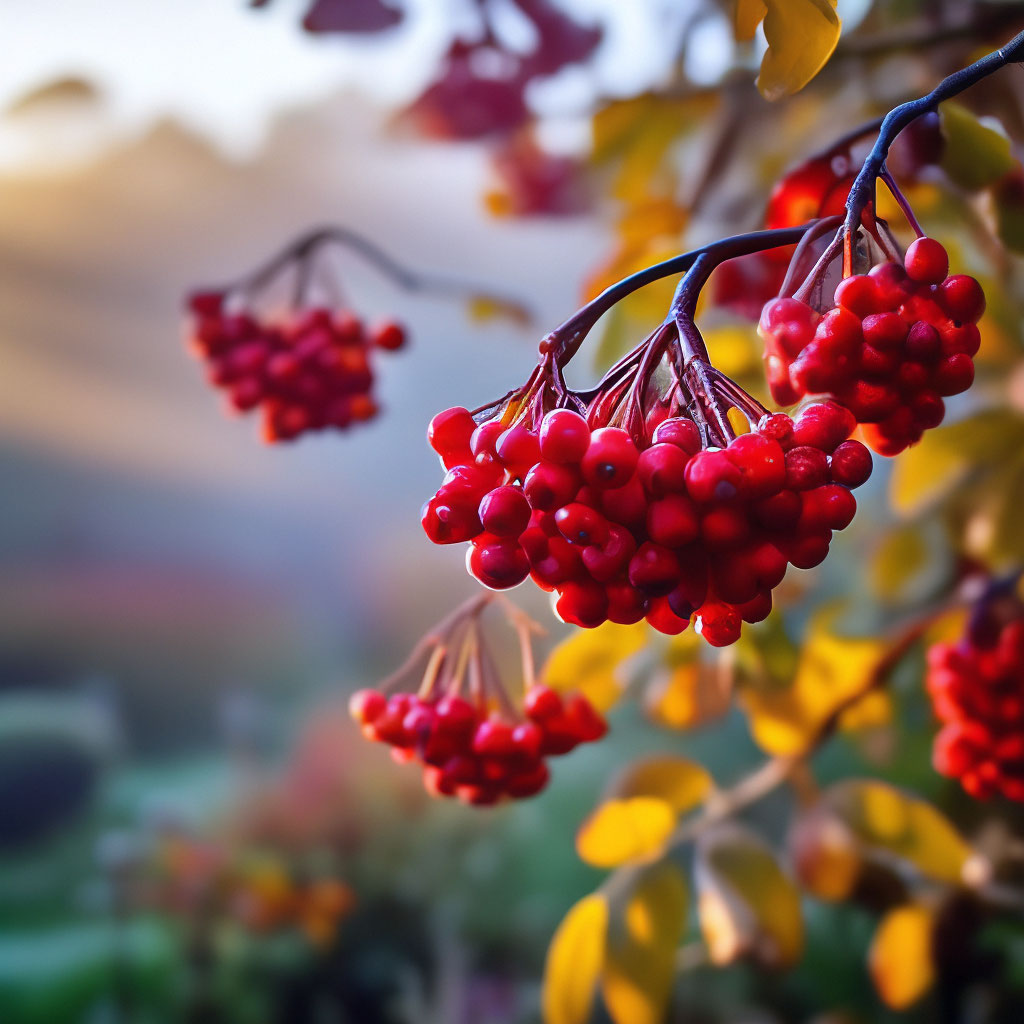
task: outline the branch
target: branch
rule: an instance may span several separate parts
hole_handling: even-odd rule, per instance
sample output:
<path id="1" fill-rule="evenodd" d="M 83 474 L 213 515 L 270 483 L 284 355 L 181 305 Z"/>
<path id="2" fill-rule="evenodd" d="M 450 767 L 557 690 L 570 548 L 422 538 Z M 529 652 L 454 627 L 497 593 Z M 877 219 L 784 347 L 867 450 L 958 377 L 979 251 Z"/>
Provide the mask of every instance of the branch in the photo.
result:
<path id="1" fill-rule="evenodd" d="M 669 839 L 668 848 L 676 848 L 696 839 L 714 825 L 758 802 L 785 782 L 790 775 L 814 755 L 833 735 L 845 713 L 874 691 L 887 685 L 894 670 L 908 652 L 927 630 L 940 612 L 935 611 L 909 625 L 895 640 L 867 677 L 861 686 L 838 702 L 823 720 L 801 750 L 791 755 L 772 758 L 734 785 L 709 799 L 702 812 L 680 825 Z"/>

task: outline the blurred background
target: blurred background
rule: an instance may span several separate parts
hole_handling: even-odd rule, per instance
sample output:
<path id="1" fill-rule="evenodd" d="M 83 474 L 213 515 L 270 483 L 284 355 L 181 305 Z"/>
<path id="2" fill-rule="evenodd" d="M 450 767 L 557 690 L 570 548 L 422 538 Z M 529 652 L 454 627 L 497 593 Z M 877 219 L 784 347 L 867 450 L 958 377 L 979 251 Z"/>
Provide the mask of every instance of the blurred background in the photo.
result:
<path id="1" fill-rule="evenodd" d="M 589 49 L 520 87 L 521 120 L 544 153 L 543 173 L 500 158 L 509 133 L 494 132 L 485 103 L 481 129 L 416 104 L 440 77 L 453 42 L 481 31 L 476 0 L 410 0 L 247 4 L 240 0 L 1 1 L 0 46 L 0 579 L 0 1022 L 212 1021 L 505 1022 L 534 1020 L 544 948 L 565 908 L 599 877 L 575 858 L 572 833 L 612 769 L 637 749 L 680 749 L 679 736 L 651 730 L 631 708 L 617 713 L 611 741 L 558 764 L 550 790 L 524 805 L 477 811 L 427 799 L 416 777 L 364 743 L 345 712 L 347 694 L 391 671 L 442 612 L 475 592 L 458 553 L 428 544 L 418 525 L 419 506 L 439 480 L 423 431 L 437 409 L 495 399 L 528 376 L 538 335 L 570 314 L 613 246 L 616 213 L 601 188 L 568 172 L 592 153 L 594 107 L 668 87 L 711 95 L 736 73 L 752 77 L 764 45 L 734 43 L 727 5 L 695 0 L 562 0 L 552 5 L 592 34 Z M 378 361 L 379 417 L 353 430 L 267 447 L 249 418 L 230 418 L 183 345 L 183 296 L 192 288 L 241 276 L 307 229 L 330 222 L 357 229 L 409 266 L 448 275 L 519 298 L 534 314 L 531 325 L 473 319 L 459 302 L 403 292 L 353 257 L 339 263 L 346 293 L 366 316 L 396 315 L 411 327 L 409 350 Z M 750 152 L 775 137 L 766 159 L 778 171 L 889 100 L 929 83 L 983 40 L 962 39 L 901 65 L 831 79 L 828 110 L 799 97 L 774 110 L 748 87 Z M 769 186 L 742 161 L 726 194 L 653 231 L 672 251 L 724 224 L 735 230 L 757 226 Z M 730 719 L 713 735 L 687 735 L 686 751 L 735 775 L 757 755 L 741 723 Z M 770 1010 L 743 1010 L 749 1020 L 809 1019 L 817 1002 L 807 978 Z M 493 3 L 495 23 L 513 55 L 537 45 L 516 5 Z M 678 156 L 714 170 L 715 133 L 688 139 Z M 839 2 L 846 33 L 871 15 L 869 0 Z M 1012 5 L 977 5 L 998 37 Z M 518 599 L 561 636 L 533 587 Z M 701 123 L 727 124 L 720 109 Z"/>

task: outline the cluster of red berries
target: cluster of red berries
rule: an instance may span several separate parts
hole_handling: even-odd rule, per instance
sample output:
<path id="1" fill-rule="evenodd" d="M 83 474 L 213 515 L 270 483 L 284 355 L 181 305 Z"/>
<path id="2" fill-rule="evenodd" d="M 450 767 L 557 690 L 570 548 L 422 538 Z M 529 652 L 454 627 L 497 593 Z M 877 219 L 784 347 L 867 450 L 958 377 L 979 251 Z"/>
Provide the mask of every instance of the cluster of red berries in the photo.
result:
<path id="1" fill-rule="evenodd" d="M 401 763 L 422 762 L 424 786 L 434 796 L 454 796 L 468 804 L 489 805 L 505 798 L 525 798 L 539 793 L 548 783 L 549 770 L 544 758 L 568 753 L 581 743 L 597 741 L 607 733 L 606 722 L 585 697 L 576 693 L 565 699 L 546 685 L 534 684 L 526 690 L 523 719 L 487 707 L 482 701 L 475 704 L 453 693 L 426 700 L 406 691 L 387 696 L 376 689 L 358 690 L 350 700 L 350 712 L 368 739 L 389 744 L 394 758 Z"/>
<path id="2" fill-rule="evenodd" d="M 771 590 L 781 582 L 789 563 L 801 568 L 816 567 L 826 556 L 833 531 L 847 527 L 857 505 L 850 491 L 871 475 L 871 456 L 863 444 L 846 440 L 856 423 L 850 413 L 836 404 L 825 402 L 808 404 L 794 419 L 783 413 L 765 415 L 754 431 L 734 438 L 726 448 L 704 448 L 698 425 L 658 404 L 649 415 L 641 443 L 621 427 L 593 426 L 581 415 L 565 408 L 547 412 L 536 431 L 521 423 L 506 427 L 499 417 L 478 425 L 467 410 L 455 407 L 435 416 L 427 436 L 448 472 L 437 493 L 423 505 L 422 524 L 429 538 L 437 544 L 469 542 L 468 571 L 492 590 L 513 587 L 530 575 L 543 590 L 557 592 L 556 612 L 564 621 L 590 628 L 605 622 L 634 623 L 644 618 L 661 633 L 679 633 L 694 619 L 695 628 L 711 645 L 724 646 L 738 640 L 742 621 L 759 622 L 772 609 Z"/>
<path id="3" fill-rule="evenodd" d="M 374 417 L 379 409 L 372 395 L 374 377 L 370 359 L 372 348 L 395 350 L 405 345 L 405 330 L 394 321 L 385 321 L 368 330 L 352 312 L 315 308 L 298 311 L 277 322 L 262 322 L 246 312 L 229 313 L 223 292 L 206 292 L 193 295 L 188 302 L 193 318 L 189 341 L 190 349 L 205 363 L 209 384 L 225 392 L 229 408 L 238 413 L 262 409 L 262 436 L 269 443 L 291 440 L 306 432 L 331 428 L 341 430 Z"/>
<path id="4" fill-rule="evenodd" d="M 956 644 L 940 643 L 929 649 L 926 685 L 936 714 L 943 725 L 936 739 L 933 758 L 937 772 L 959 779 L 966 791 L 976 798 L 988 798 L 999 793 L 1013 800 L 1024 801 L 1024 610 L 1000 627 L 984 644 L 968 636 Z"/>
<path id="5" fill-rule="evenodd" d="M 765 305 L 759 329 L 764 339 L 767 377 L 773 398 L 781 405 L 790 405 L 807 395 L 827 395 L 852 411 L 868 443 L 881 454 L 894 455 L 920 439 L 924 430 L 937 426 L 946 413 L 943 398 L 966 391 L 974 379 L 973 357 L 981 343 L 977 322 L 986 307 L 983 291 L 976 279 L 965 275 L 948 275 L 948 255 L 940 242 L 922 236 L 909 246 L 903 266 L 891 261 L 876 265 L 868 274 L 846 277 L 835 291 L 835 306 L 822 315 L 799 299 L 782 297 Z"/>

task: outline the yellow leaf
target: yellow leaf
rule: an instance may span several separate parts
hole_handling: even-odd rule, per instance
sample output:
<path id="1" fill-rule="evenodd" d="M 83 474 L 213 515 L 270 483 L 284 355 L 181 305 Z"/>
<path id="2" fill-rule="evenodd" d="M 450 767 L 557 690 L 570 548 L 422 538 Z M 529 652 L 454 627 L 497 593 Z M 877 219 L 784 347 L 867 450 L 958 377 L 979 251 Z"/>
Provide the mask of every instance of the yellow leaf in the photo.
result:
<path id="1" fill-rule="evenodd" d="M 820 71 L 833 53 L 841 34 L 841 23 L 836 13 L 834 0 L 765 0 L 767 11 L 763 23 L 768 49 L 763 59 L 757 83 L 759 90 L 766 99 L 775 100 L 800 90 Z"/>
<path id="2" fill-rule="evenodd" d="M 675 952 L 685 927 L 688 902 L 687 886 L 677 866 L 666 860 L 640 873 L 626 901 L 621 920 L 614 922 L 611 928 L 601 982 L 603 998 L 612 1020 L 619 1024 L 659 1024 L 663 1021 L 675 972 Z"/>
<path id="3" fill-rule="evenodd" d="M 890 486 L 891 501 L 895 510 L 908 515 L 921 511 L 958 488 L 972 470 L 1002 463 L 1008 455 L 1019 452 L 1024 444 L 1024 420 L 1018 415 L 999 408 L 981 412 L 967 419 L 926 432 L 921 442 L 902 453 L 894 465 Z"/>
<path id="4" fill-rule="evenodd" d="M 682 665 L 672 671 L 660 672 L 654 677 L 645 694 L 645 709 L 655 722 L 668 728 L 687 729 L 707 724 L 727 713 L 731 705 L 732 674 L 721 670 L 718 665 L 692 663 Z"/>
<path id="5" fill-rule="evenodd" d="M 712 962 L 719 965 L 730 963 L 742 956 L 750 956 L 766 967 L 787 967 L 799 960 L 803 949 L 803 926 L 799 893 L 790 878 L 782 871 L 774 854 L 759 838 L 738 825 L 726 825 L 702 837 L 696 849 L 695 876 L 698 893 L 698 916 Z"/>
<path id="6" fill-rule="evenodd" d="M 843 713 L 839 721 L 839 727 L 845 731 L 858 731 L 888 725 L 893 719 L 893 703 L 890 694 L 880 689 L 869 693 Z"/>
<path id="7" fill-rule="evenodd" d="M 754 38 L 757 27 L 765 17 L 766 11 L 765 0 L 736 0 L 733 22 L 734 34 L 737 41 L 748 41 Z"/>
<path id="8" fill-rule="evenodd" d="M 799 753 L 836 708 L 852 695 L 865 687 L 886 650 L 885 640 L 873 637 L 846 637 L 833 633 L 830 629 L 834 611 L 826 611 L 810 623 L 795 675 L 791 686 L 762 686 L 748 680 L 740 691 L 740 699 L 747 713 L 754 739 L 768 753 L 785 756 Z"/>
<path id="9" fill-rule="evenodd" d="M 584 1024 L 589 1018 L 595 992 L 605 953 L 608 913 L 607 902 L 597 893 L 585 897 L 572 907 L 557 929 L 547 952 L 542 993 L 542 1011 L 545 1024 Z"/>
<path id="10" fill-rule="evenodd" d="M 889 911 L 882 920 L 875 934 L 868 954 L 869 970 L 880 997 L 887 1006 L 898 1011 L 908 1008 L 925 994 L 935 981 L 935 970 L 932 949 L 932 935 L 934 927 L 934 914 L 930 909 L 920 905 L 908 904 Z"/>
<path id="11" fill-rule="evenodd" d="M 604 712 L 614 705 L 621 694 L 624 685 L 618 670 L 622 662 L 637 652 L 644 646 L 647 636 L 646 626 L 642 623 L 628 626 L 608 622 L 591 630 L 578 630 L 553 650 L 544 668 L 543 677 L 548 686 L 560 691 L 574 691 L 582 693 L 597 710 Z"/>
<path id="12" fill-rule="evenodd" d="M 705 799 L 713 785 L 710 774 L 699 764 L 687 759 L 670 755 L 643 758 L 629 765 L 612 786 L 612 794 L 621 800 L 636 797 L 656 797 L 668 804 L 677 815 L 685 813 Z"/>
<path id="13" fill-rule="evenodd" d="M 581 859 L 595 867 L 604 868 L 616 867 L 625 863 L 647 859 L 660 852 L 676 824 L 676 813 L 667 801 L 658 797 L 638 796 L 625 799 L 612 799 L 602 804 L 581 826 L 576 840 L 577 852 Z"/>
<path id="14" fill-rule="evenodd" d="M 467 312 L 471 320 L 475 323 L 485 323 L 498 319 L 506 319 L 517 325 L 526 326 L 532 323 L 533 318 L 528 308 L 521 304 L 509 299 L 485 293 L 471 295 L 467 302 Z"/>
<path id="15" fill-rule="evenodd" d="M 761 349 L 755 329 L 733 324 L 726 324 L 703 331 L 704 339 L 715 367 L 728 376 L 735 379 L 762 369 Z"/>
<path id="16" fill-rule="evenodd" d="M 960 881 L 963 868 L 971 849 L 944 815 L 927 802 L 880 781 L 872 780 L 846 780 L 830 788 L 824 796 L 825 805 L 848 827 L 858 843 L 877 856 L 886 856 L 909 863 L 920 873 L 935 880 L 954 884 Z"/>

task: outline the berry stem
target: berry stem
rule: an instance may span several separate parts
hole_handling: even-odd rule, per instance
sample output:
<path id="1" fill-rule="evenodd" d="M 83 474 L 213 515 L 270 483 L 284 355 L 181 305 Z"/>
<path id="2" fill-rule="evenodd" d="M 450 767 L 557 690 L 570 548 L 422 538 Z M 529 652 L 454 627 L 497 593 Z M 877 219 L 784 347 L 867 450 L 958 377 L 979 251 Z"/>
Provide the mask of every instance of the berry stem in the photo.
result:
<path id="1" fill-rule="evenodd" d="M 688 272 L 700 256 L 707 255 L 714 261 L 713 265 L 737 257 L 796 243 L 816 221 L 796 227 L 752 232 L 729 237 L 650 266 L 611 285 L 543 338 L 540 344 L 541 355 L 546 357 L 550 353 L 557 366 L 563 367 L 573 358 L 589 332 L 603 315 L 624 298 L 650 283 Z"/>
<path id="2" fill-rule="evenodd" d="M 226 294 L 237 292 L 251 295 L 265 288 L 278 274 L 295 265 L 297 275 L 296 294 L 301 299 L 308 283 L 310 261 L 323 246 L 332 244 L 341 246 L 355 253 L 404 291 L 441 295 L 457 299 L 486 299 L 507 307 L 526 312 L 521 302 L 469 282 L 414 270 L 395 259 L 382 248 L 361 234 L 347 227 L 334 225 L 314 229 L 296 239 L 264 264 L 235 282 L 219 290 Z"/>
<path id="3" fill-rule="evenodd" d="M 820 220 L 802 237 L 788 266 L 785 278 L 779 292 L 779 296 L 786 296 L 792 288 L 799 267 L 811 245 L 825 234 L 836 229 L 843 223 L 842 215 L 835 215 Z M 816 261 L 815 269 L 819 266 Z"/>
<path id="4" fill-rule="evenodd" d="M 420 638 L 406 659 L 397 669 L 378 684 L 377 689 L 386 692 L 404 679 L 420 661 L 427 652 L 439 649 L 446 653 L 446 642 L 457 627 L 464 621 L 478 616 L 496 596 L 488 591 L 476 595 L 461 604 Z M 432 652 L 431 659 L 423 676 L 425 680 L 434 656 Z M 436 673 L 441 667 L 440 662 L 435 670 Z"/>
<path id="5" fill-rule="evenodd" d="M 928 94 L 895 107 L 883 118 L 876 141 L 855 179 L 847 200 L 843 234 L 844 256 L 844 277 L 852 272 L 852 239 L 860 225 L 865 208 L 874 203 L 877 179 L 883 171 L 890 146 L 902 130 L 919 116 L 936 110 L 940 103 L 956 96 L 1003 67 L 1024 57 L 1024 32 L 1020 32 L 1004 46 L 965 68 L 946 77 Z"/>
<path id="6" fill-rule="evenodd" d="M 887 168 L 883 167 L 880 172 L 879 177 L 890 191 L 917 237 L 923 237 L 925 233 L 921 227 L 909 203 Z"/>

